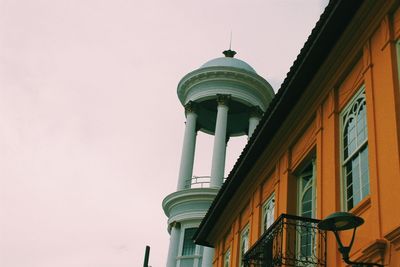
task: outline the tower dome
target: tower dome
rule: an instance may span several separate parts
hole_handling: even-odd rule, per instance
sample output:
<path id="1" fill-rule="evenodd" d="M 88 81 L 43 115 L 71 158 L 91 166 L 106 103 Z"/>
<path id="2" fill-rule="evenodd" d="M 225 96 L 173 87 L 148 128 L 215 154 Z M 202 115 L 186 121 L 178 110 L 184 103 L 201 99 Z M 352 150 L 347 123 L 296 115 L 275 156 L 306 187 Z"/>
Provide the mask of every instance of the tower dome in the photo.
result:
<path id="1" fill-rule="evenodd" d="M 247 63 L 241 60 L 231 57 L 220 57 L 211 60 L 207 62 L 200 67 L 200 69 L 212 67 L 225 67 L 241 69 L 247 71 L 254 73 L 256 73 L 256 71 Z"/>
<path id="2" fill-rule="evenodd" d="M 228 124 L 227 133 L 231 136 L 238 136 L 248 133 L 248 124 L 249 114 L 256 108 L 264 112 L 275 94 L 270 84 L 262 77 L 247 63 L 239 59 L 234 58 L 236 52 L 231 50 L 227 50 L 222 53 L 226 56 L 217 58 L 208 61 L 199 68 L 189 73 L 181 79 L 178 85 L 177 91 L 180 101 L 184 106 L 191 102 L 196 103 L 199 117 L 198 120 L 198 129 L 206 133 L 214 134 L 216 121 L 215 120 L 217 112 L 217 101 L 215 101 L 218 95 L 225 95 L 230 97 L 230 114 Z"/>

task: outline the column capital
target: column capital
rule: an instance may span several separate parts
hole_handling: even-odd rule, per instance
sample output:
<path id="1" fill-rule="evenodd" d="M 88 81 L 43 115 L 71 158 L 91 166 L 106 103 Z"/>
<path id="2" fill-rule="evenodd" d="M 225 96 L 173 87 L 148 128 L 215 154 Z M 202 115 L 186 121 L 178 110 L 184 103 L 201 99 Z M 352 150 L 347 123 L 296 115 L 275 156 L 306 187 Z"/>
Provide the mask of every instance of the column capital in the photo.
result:
<path id="1" fill-rule="evenodd" d="M 184 105 L 185 111 L 185 113 L 196 113 L 197 109 L 197 103 L 193 101 L 189 101 L 188 103 Z"/>
<path id="2" fill-rule="evenodd" d="M 250 117 L 256 117 L 261 118 L 264 113 L 260 107 L 258 106 L 253 106 L 249 108 L 249 113 Z"/>
<path id="3" fill-rule="evenodd" d="M 171 223 L 170 224 L 171 229 L 172 227 L 179 228 L 180 228 L 180 222 L 174 221 Z"/>
<path id="4" fill-rule="evenodd" d="M 230 101 L 231 97 L 230 95 L 222 94 L 217 94 L 217 101 L 218 105 L 223 105 L 228 106 Z"/>

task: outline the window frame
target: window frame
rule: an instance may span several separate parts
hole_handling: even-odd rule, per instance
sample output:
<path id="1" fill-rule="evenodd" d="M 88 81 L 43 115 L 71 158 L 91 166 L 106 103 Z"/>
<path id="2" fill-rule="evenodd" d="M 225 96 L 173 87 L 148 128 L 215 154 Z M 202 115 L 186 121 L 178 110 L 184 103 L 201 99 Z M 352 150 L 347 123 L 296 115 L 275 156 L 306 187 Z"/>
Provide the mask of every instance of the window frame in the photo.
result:
<path id="1" fill-rule="evenodd" d="M 297 198 L 296 211 L 298 216 L 307 218 L 311 218 L 315 219 L 317 215 L 317 188 L 316 155 L 315 155 L 303 161 L 301 169 L 296 173 L 297 183 L 297 191 L 296 189 Z M 299 231 L 296 237 L 296 257 L 300 260 L 309 256 L 308 254 L 303 255 L 304 248 L 308 249 L 311 255 L 316 253 L 317 249 L 317 241 L 315 235 L 310 235 L 310 240 L 304 238 L 305 236 L 308 237 L 310 233 L 306 231 L 306 235 Z M 311 199 L 310 216 L 306 217 L 303 213 L 303 198 L 310 189 L 311 191 Z M 309 180 L 304 183 L 303 179 L 306 177 L 309 177 Z M 303 230 L 301 224 L 297 226 L 299 230 Z M 305 239 L 306 243 L 303 242 Z"/>
<path id="2" fill-rule="evenodd" d="M 367 112 L 366 93 L 366 89 L 364 84 L 362 84 L 346 104 L 340 113 L 339 120 L 339 125 L 340 147 L 339 151 L 340 155 L 340 191 L 341 207 L 343 211 L 349 211 L 353 209 L 360 203 L 370 195 L 370 174 L 368 142 L 368 117 Z M 349 210 L 348 205 L 347 184 L 346 169 L 346 164 L 357 158 L 361 157 L 361 153 L 365 148 L 367 151 L 367 159 L 368 181 L 368 193 L 364 196 L 362 192 L 363 185 L 360 186 L 360 200 L 356 204 L 353 200 L 353 205 Z M 345 122 L 345 117 L 350 113 L 355 103 L 361 97 L 365 98 L 363 100 L 365 103 L 365 127 L 366 135 L 365 140 L 363 140 L 361 144 L 356 145 L 356 149 L 352 152 L 345 158 L 345 139 L 344 139 L 347 120 Z M 352 193 L 354 197 L 354 188 Z M 358 129 L 356 128 L 356 134 Z"/>
<path id="3" fill-rule="evenodd" d="M 275 209 L 276 203 L 275 196 L 275 192 L 272 192 L 265 202 L 264 202 L 262 206 L 261 221 L 261 234 L 265 233 L 270 226 L 272 225 L 275 220 Z M 271 202 L 273 203 L 272 214 L 272 223 L 270 223 L 266 228 L 266 217 L 265 219 L 267 207 L 268 206 L 272 203 Z"/>
<path id="4" fill-rule="evenodd" d="M 312 160 L 308 160 L 306 165 L 302 165 L 304 166 L 298 174 L 297 177 L 297 212 L 298 216 L 303 216 L 303 215 L 299 213 L 303 212 L 303 211 L 301 207 L 302 198 L 302 194 L 304 194 L 307 188 L 311 188 L 311 213 L 312 213 L 310 218 L 315 218 L 317 214 L 317 194 L 316 189 L 317 191 L 316 184 L 316 161 L 314 157 L 310 159 Z M 302 186 L 302 179 L 310 174 L 311 176 L 311 184 L 307 185 L 308 181 L 306 184 L 303 189 Z M 305 169 L 311 165 L 311 171 L 306 173 Z"/>
<path id="5" fill-rule="evenodd" d="M 193 234 L 197 231 L 197 227 L 188 227 L 183 229 L 182 245 L 180 252 L 180 256 L 183 257 L 191 257 L 196 255 L 197 249 L 197 245 L 193 242 L 192 238 L 193 236 L 189 239 L 187 239 L 186 231 L 191 230 L 193 231 Z M 184 254 L 185 250 L 185 241 L 187 240 L 191 240 L 193 244 L 193 253 L 191 254 Z"/>
<path id="6" fill-rule="evenodd" d="M 238 266 L 243 267 L 244 265 L 242 261 L 243 259 L 244 254 L 249 250 L 250 246 L 250 225 L 248 224 L 241 230 L 240 234 L 239 245 L 239 261 Z M 243 237 L 246 236 L 247 236 L 247 248 L 244 252 L 243 250 L 243 254 L 242 255 L 243 243 Z"/>
<path id="7" fill-rule="evenodd" d="M 226 267 L 230 267 L 231 265 L 231 252 L 229 247 L 225 252 L 223 257 L 224 259 L 224 265 L 222 266 Z"/>

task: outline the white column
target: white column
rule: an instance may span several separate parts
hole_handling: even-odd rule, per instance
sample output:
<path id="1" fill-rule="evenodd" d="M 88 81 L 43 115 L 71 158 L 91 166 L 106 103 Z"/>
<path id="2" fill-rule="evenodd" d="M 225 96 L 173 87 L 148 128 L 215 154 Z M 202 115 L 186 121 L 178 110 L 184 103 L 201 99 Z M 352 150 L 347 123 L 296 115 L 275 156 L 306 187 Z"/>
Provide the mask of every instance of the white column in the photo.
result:
<path id="1" fill-rule="evenodd" d="M 197 133 L 196 132 L 196 123 L 197 115 L 195 111 L 195 103 L 191 101 L 185 106 L 186 117 L 186 121 L 184 139 L 181 156 L 180 168 L 179 172 L 177 190 L 181 190 L 186 188 L 190 188 L 190 181 L 192 177 L 193 168 L 195 152 L 196 138 Z"/>
<path id="2" fill-rule="evenodd" d="M 259 107 L 255 106 L 251 108 L 250 112 L 249 121 L 248 138 L 249 140 L 252 135 L 261 118 L 263 113 L 261 109 Z"/>
<path id="3" fill-rule="evenodd" d="M 170 240 L 168 254 L 166 267 L 176 267 L 176 263 L 178 254 L 179 240 L 180 224 L 175 222 L 176 223 L 172 223 L 171 228 L 170 236 Z"/>
<path id="4" fill-rule="evenodd" d="M 219 188 L 223 183 L 225 163 L 226 149 L 226 140 L 228 112 L 228 102 L 230 97 L 226 95 L 218 95 L 217 117 L 216 122 L 213 152 L 212 160 L 211 179 L 210 187 L 215 187 Z"/>
<path id="5" fill-rule="evenodd" d="M 200 267 L 212 267 L 214 253 L 214 249 L 209 247 L 204 247 L 203 253 L 202 266 Z"/>

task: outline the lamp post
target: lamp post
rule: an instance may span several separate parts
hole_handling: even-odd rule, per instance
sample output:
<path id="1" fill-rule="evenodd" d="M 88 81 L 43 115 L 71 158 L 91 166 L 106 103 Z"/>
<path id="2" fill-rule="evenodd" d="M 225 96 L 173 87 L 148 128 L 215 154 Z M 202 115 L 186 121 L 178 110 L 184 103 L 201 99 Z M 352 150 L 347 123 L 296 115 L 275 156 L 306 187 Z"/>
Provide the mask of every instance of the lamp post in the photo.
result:
<path id="1" fill-rule="evenodd" d="M 150 246 L 146 246 L 145 253 L 144 262 L 143 267 L 149 267 L 148 262 L 149 262 Z"/>
<path id="2" fill-rule="evenodd" d="M 364 222 L 362 218 L 347 212 L 336 212 L 326 217 L 326 218 L 319 222 L 317 227 L 321 230 L 332 231 L 334 234 L 338 244 L 338 249 L 341 254 L 344 261 L 346 263 L 356 267 L 371 266 L 375 266 L 381 267 L 385 266 L 380 264 L 374 263 L 356 262 L 349 260 L 349 254 L 355 239 L 355 235 L 357 227 L 361 226 Z M 350 230 L 353 229 L 353 232 L 351 240 L 348 246 L 344 246 L 342 242 L 338 233 L 340 231 L 346 230 Z"/>

